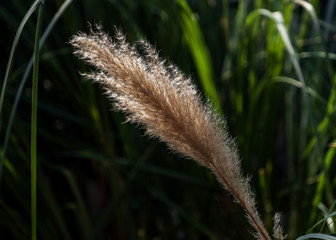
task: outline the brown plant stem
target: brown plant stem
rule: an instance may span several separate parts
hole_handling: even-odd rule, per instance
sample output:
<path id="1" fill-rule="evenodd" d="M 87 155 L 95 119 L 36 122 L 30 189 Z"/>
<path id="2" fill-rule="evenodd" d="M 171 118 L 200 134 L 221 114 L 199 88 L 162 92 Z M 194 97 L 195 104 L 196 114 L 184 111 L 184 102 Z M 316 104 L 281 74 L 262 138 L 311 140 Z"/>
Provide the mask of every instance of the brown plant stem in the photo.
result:
<path id="1" fill-rule="evenodd" d="M 231 184 L 229 180 L 228 182 L 225 177 L 224 177 L 222 173 L 218 172 L 219 173 L 215 173 L 224 183 L 236 199 L 239 204 L 243 207 L 251 223 L 251 224 L 255 229 L 258 234 L 260 234 L 261 239 L 270 240 L 272 240 L 271 239 L 260 219 L 260 218 L 254 206 L 252 206 L 252 207 L 243 200 L 244 198 L 238 194 L 238 193 Z"/>

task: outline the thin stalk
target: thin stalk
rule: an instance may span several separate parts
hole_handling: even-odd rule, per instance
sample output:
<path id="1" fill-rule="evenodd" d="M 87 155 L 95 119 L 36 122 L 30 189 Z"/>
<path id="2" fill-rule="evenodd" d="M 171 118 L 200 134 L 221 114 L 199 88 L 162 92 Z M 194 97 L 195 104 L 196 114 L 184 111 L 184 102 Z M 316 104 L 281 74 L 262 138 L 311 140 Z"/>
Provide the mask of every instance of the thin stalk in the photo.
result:
<path id="1" fill-rule="evenodd" d="M 259 233 L 263 240 L 271 240 L 265 228 L 262 224 L 261 220 L 254 206 L 251 207 L 251 204 L 246 202 L 244 196 L 240 195 L 233 185 L 232 185 L 230 180 L 229 180 L 224 176 L 222 172 L 217 172 L 216 175 L 218 175 L 219 179 L 221 179 L 232 193 L 236 199 L 239 204 L 243 207 L 245 211 L 257 233 Z"/>
<path id="2" fill-rule="evenodd" d="M 20 24 L 18 28 L 15 36 L 13 42 L 10 53 L 6 69 L 6 71 L 1 91 L 0 98 L 0 129 L 1 131 L 2 117 L 2 110 L 5 92 L 7 85 L 9 74 L 11 70 L 14 58 L 14 54 L 19 40 L 23 29 L 28 20 L 33 13 L 41 2 L 43 0 L 36 0 L 31 6 L 29 10 L 27 12 Z M 5 144 L 6 146 L 6 139 L 3 147 L 3 151 L 0 163 L 0 183 L 1 185 L 2 171 L 2 170 L 4 162 L 6 150 Z M 6 136 L 5 138 L 10 138 Z"/>
<path id="3" fill-rule="evenodd" d="M 38 14 L 37 24 L 35 37 L 34 50 L 34 60 L 33 73 L 32 96 L 32 107 L 31 130 L 31 219 L 32 223 L 31 224 L 32 230 L 31 237 L 32 235 L 32 240 L 36 240 L 37 225 L 36 206 L 36 183 L 37 179 L 36 175 L 36 164 L 37 166 L 36 149 L 37 115 L 37 105 L 38 83 L 39 57 L 39 50 L 40 32 L 41 22 L 42 4 L 40 4 Z"/>
<path id="4" fill-rule="evenodd" d="M 20 37 L 23 29 L 26 23 L 35 10 L 42 1 L 43 0 L 36 0 L 31 6 L 29 10 L 27 12 L 20 24 L 17 30 L 16 34 L 14 38 L 9 57 L 3 84 L 0 96 L 0 117 L 1 115 L 2 109 L 5 91 L 6 88 L 9 75 L 13 62 L 14 58 L 14 54 Z M 0 123 L 1 123 L 1 119 L 0 118 Z"/>
<path id="5" fill-rule="evenodd" d="M 16 112 L 17 107 L 25 85 L 33 65 L 34 56 L 32 56 L 25 71 L 17 92 L 15 98 L 13 106 L 10 115 L 9 121 L 6 129 L 5 138 L 2 151 L 3 150 L 0 162 L 0 184 L 1 186 L 2 173 L 3 165 L 7 150 L 9 138 L 11 132 L 12 126 Z M 41 38 L 40 43 L 40 49 L 44 44 L 51 31 L 62 14 L 68 6 L 73 0 L 66 0 L 59 9 L 50 22 L 47 28 Z M 0 114 L 1 116 L 1 111 Z"/>

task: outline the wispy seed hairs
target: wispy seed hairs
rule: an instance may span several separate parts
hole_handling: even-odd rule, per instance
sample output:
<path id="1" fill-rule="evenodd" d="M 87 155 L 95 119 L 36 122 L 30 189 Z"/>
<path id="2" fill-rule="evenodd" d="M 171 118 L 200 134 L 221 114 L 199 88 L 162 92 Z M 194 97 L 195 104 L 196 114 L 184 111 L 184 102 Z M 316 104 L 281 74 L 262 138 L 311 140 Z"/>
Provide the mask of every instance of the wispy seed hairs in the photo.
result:
<path id="1" fill-rule="evenodd" d="M 144 128 L 147 134 L 158 138 L 165 143 L 173 150 L 187 157 L 191 158 L 212 171 L 227 190 L 231 192 L 235 199 L 245 210 L 248 218 L 255 231 L 254 235 L 258 239 L 271 240 L 256 210 L 254 198 L 247 179 L 242 176 L 240 165 L 240 161 L 234 141 L 225 130 L 225 124 L 213 110 L 209 103 L 203 103 L 198 92 L 190 79 L 185 76 L 176 67 L 161 60 L 155 50 L 145 41 L 140 41 L 133 45 L 127 43 L 123 34 L 117 29 L 115 41 L 102 31 L 100 26 L 96 26 L 95 29 L 90 29 L 90 34 L 82 33 L 74 36 L 70 42 L 75 49 L 75 55 L 94 67 L 95 71 L 84 75 L 101 85 L 105 90 L 108 96 L 112 101 L 115 109 L 123 111 L 127 115 L 127 120 Z"/>

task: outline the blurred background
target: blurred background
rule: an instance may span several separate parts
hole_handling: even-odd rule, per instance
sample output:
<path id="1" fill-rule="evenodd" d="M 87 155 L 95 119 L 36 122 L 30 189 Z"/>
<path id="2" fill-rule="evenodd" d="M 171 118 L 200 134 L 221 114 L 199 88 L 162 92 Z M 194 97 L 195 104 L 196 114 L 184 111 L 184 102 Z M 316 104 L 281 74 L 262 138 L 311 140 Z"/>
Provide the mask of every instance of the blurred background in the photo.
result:
<path id="1" fill-rule="evenodd" d="M 336 141 L 336 77 L 335 73 L 336 47 L 336 1 L 210 0 L 100 0 L 45 1 L 43 5 L 41 29 L 43 34 L 59 10 L 59 17 L 41 48 L 39 73 L 37 127 L 37 239 L 139 239 L 143 240 L 190 239 L 251 239 L 250 228 L 242 210 L 208 170 L 167 150 L 165 145 L 144 135 L 144 131 L 126 122 L 122 113 L 112 111 L 112 107 L 97 85 L 80 76 L 80 72 L 88 72 L 90 68 L 74 57 L 68 41 L 75 33 L 88 31 L 88 23 L 98 23 L 113 37 L 115 27 L 121 28 L 131 43 L 143 37 L 158 49 L 161 57 L 173 63 L 194 80 L 204 99 L 209 98 L 219 113 L 226 119 L 229 132 L 237 140 L 244 176 L 251 176 L 251 184 L 255 192 L 259 210 L 267 228 L 271 233 L 273 213 L 282 212 L 281 223 L 290 240 L 310 232 L 335 233 L 336 167 L 335 161 Z M 30 151 L 32 75 L 29 64 L 33 51 L 37 17 L 37 10 L 28 20 L 18 42 L 6 88 L 3 81 L 16 31 L 34 1 L 0 0 L 1 50 L 0 73 L 4 99 L 1 115 L 0 146 L 1 161 L 0 210 L 0 239 L 28 239 L 30 233 Z M 20 100 L 16 108 L 14 103 L 16 98 Z"/>

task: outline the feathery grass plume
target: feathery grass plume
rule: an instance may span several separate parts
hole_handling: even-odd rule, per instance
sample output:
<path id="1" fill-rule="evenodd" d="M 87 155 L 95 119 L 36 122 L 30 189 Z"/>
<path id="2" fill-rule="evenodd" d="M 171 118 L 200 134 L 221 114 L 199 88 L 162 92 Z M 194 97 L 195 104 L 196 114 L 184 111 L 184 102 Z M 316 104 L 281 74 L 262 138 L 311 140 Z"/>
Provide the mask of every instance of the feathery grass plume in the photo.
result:
<path id="1" fill-rule="evenodd" d="M 103 86 L 116 109 L 124 112 L 127 116 L 127 120 L 143 127 L 148 135 L 157 137 L 164 142 L 173 150 L 195 160 L 212 171 L 227 190 L 231 192 L 236 200 L 245 210 L 248 218 L 255 231 L 254 235 L 258 239 L 271 240 L 256 210 L 254 198 L 247 179 L 242 176 L 240 165 L 240 161 L 234 141 L 225 130 L 225 124 L 216 114 L 209 103 L 203 103 L 195 87 L 189 78 L 185 77 L 176 67 L 161 60 L 155 50 L 145 41 L 140 41 L 133 45 L 129 45 L 120 31 L 116 30 L 116 40 L 112 39 L 102 31 L 100 26 L 96 26 L 94 30 L 90 27 L 90 34 L 80 33 L 72 38 L 70 42 L 75 49 L 75 54 L 96 69 L 92 73 L 84 75 Z"/>
<path id="2" fill-rule="evenodd" d="M 273 223 L 273 237 L 278 240 L 284 240 L 288 237 L 287 236 L 283 234 L 283 231 L 280 223 L 281 217 L 280 213 L 276 213 L 274 216 Z"/>

